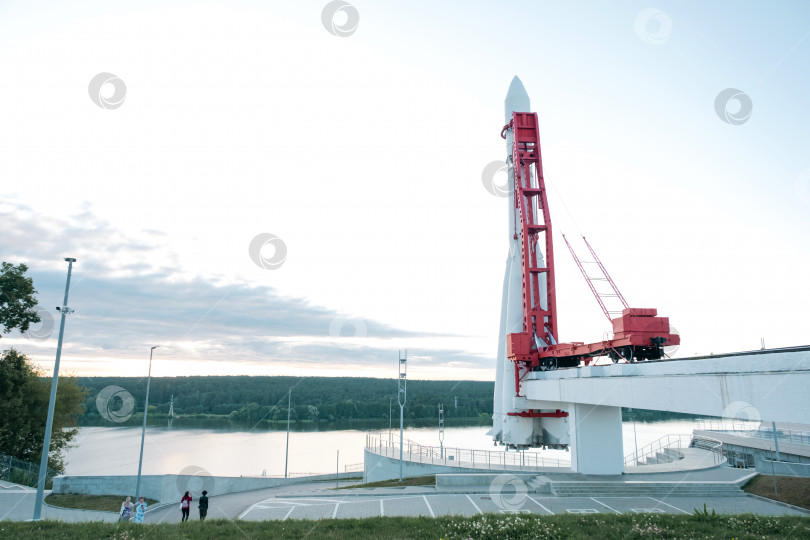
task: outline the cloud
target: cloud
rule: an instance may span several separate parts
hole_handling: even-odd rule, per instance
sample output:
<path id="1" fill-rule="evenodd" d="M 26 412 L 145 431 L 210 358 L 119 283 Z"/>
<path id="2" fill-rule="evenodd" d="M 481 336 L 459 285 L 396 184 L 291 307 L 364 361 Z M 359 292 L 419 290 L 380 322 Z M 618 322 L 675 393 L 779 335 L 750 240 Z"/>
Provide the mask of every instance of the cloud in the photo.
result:
<path id="1" fill-rule="evenodd" d="M 66 269 L 63 257 L 76 256 L 68 304 L 77 311 L 70 316 L 65 337 L 64 358 L 85 375 L 100 365 L 124 359 L 142 359 L 150 345 L 161 344 L 161 356 L 185 363 L 185 374 L 211 371 L 211 362 L 250 366 L 250 372 L 261 371 L 262 366 L 292 373 L 304 368 L 336 375 L 350 368 L 391 377 L 397 348 L 404 344 L 422 344 L 411 365 L 422 364 L 435 377 L 443 366 L 459 372 L 457 379 L 471 376 L 460 371 L 488 369 L 491 360 L 462 351 L 432 345 L 453 337 L 404 330 L 376 321 L 315 305 L 304 299 L 287 296 L 270 286 L 224 281 L 216 277 L 187 275 L 182 269 L 152 264 L 146 261 L 172 261 L 172 256 L 160 241 L 165 237 L 158 231 L 142 231 L 136 239 L 93 217 L 89 210 L 63 219 L 40 215 L 24 205 L 6 202 L 0 204 L 0 219 L 6 224 L 2 260 L 28 263 L 42 309 L 52 310 L 62 302 Z M 12 345 L 49 359 L 57 338 L 58 322 L 49 340 L 34 342 L 12 332 L 0 342 L 1 349 Z M 352 324 L 334 324 L 347 321 L 362 320 L 363 333 L 356 335 Z M 128 375 L 126 363 L 120 364 L 121 374 Z"/>

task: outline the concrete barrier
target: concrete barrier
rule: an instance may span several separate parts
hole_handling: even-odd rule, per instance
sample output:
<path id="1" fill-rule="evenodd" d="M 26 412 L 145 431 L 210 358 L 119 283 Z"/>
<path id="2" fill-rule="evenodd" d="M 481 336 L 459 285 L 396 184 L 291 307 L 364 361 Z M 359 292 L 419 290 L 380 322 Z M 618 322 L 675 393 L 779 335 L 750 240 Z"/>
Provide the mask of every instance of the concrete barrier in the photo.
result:
<path id="1" fill-rule="evenodd" d="M 522 473 L 536 475 L 553 472 L 560 473 L 569 473 L 571 469 L 567 467 L 555 468 L 557 467 L 537 468 L 533 471 L 523 471 L 505 468 L 464 467 L 415 462 L 405 460 L 402 465 L 403 477 L 411 477 L 438 474 L 462 474 L 471 473 L 475 474 L 492 473 L 496 475 L 505 473 L 518 474 Z M 400 463 L 398 458 L 387 457 L 365 449 L 364 460 L 365 482 L 373 482 L 399 478 L 399 471 Z"/>
<path id="2" fill-rule="evenodd" d="M 352 478 L 359 476 L 359 472 L 343 472 L 338 475 L 334 473 L 330 474 L 284 478 L 268 477 L 222 477 L 203 475 L 141 475 L 140 495 L 162 502 L 179 502 L 185 491 L 189 491 L 196 499 L 204 489 L 211 496 L 297 484 L 318 480 L 324 480 Z M 53 481 L 53 493 L 63 493 L 99 495 L 135 496 L 137 475 L 129 476 L 56 476 Z"/>
<path id="3" fill-rule="evenodd" d="M 810 463 L 796 463 L 780 461 L 775 461 L 764 459 L 756 459 L 756 469 L 760 474 L 767 475 L 774 474 L 780 476 L 786 476 L 810 478 Z"/>

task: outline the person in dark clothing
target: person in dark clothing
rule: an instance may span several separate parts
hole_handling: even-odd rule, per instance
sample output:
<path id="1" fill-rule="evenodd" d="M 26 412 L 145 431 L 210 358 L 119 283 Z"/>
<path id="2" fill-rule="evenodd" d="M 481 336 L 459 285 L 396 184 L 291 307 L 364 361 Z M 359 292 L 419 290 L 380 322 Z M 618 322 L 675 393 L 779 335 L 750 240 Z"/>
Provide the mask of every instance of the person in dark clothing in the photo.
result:
<path id="1" fill-rule="evenodd" d="M 207 491 L 203 490 L 201 496 L 198 501 L 198 505 L 200 520 L 204 521 L 207 514 L 208 506 L 208 502 Z"/>
<path id="2" fill-rule="evenodd" d="M 181 500 L 181 509 L 182 515 L 181 522 L 187 521 L 189 517 L 190 505 L 192 498 L 187 490 Z"/>

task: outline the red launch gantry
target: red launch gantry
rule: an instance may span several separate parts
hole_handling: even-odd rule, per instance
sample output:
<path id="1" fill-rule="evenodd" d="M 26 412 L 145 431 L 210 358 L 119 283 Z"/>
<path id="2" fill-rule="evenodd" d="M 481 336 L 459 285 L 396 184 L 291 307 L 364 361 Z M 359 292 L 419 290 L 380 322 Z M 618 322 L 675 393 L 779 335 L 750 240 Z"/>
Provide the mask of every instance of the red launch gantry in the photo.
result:
<path id="1" fill-rule="evenodd" d="M 557 314 L 552 229 L 543 175 L 541 150 L 539 137 L 537 113 L 513 112 L 512 121 L 502 129 L 502 138 L 508 129 L 512 129 L 514 138 L 511 160 L 514 168 L 515 232 L 520 231 L 522 263 L 523 332 L 507 334 L 507 356 L 514 363 L 516 394 L 520 396 L 520 381 L 531 371 L 579 366 L 581 362 L 588 366 L 596 357 L 608 356 L 616 363 L 620 358 L 632 362 L 639 360 L 656 360 L 663 357 L 663 345 L 679 345 L 679 336 L 671 331 L 668 318 L 658 317 L 656 309 L 629 308 L 626 302 L 589 244 L 585 241 L 603 274 L 624 306 L 620 317 L 612 318 L 570 245 L 566 242 L 597 300 L 613 326 L 613 338 L 589 345 L 581 342 L 558 343 Z M 537 249 L 541 234 L 545 245 L 545 262 Z M 521 415 L 535 416 L 541 414 L 530 411 Z M 561 416 L 565 412 L 559 411 L 555 414 Z M 556 413 L 541 413 L 550 416 Z"/>

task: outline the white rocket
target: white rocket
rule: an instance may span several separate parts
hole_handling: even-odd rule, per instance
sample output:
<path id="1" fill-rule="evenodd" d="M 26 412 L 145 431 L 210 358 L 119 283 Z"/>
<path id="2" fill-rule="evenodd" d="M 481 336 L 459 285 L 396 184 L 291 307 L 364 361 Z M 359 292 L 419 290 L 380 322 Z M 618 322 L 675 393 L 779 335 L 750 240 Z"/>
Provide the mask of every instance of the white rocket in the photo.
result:
<path id="1" fill-rule="evenodd" d="M 515 203 L 515 173 L 512 161 L 513 129 L 507 129 L 506 140 L 509 196 L 508 201 L 509 247 L 504 280 L 499 335 L 492 428 L 488 433 L 498 443 L 518 447 L 550 445 L 554 446 L 568 444 L 568 420 L 557 418 L 535 418 L 511 416 L 507 413 L 525 411 L 530 408 L 528 401 L 521 397 L 516 397 L 514 365 L 507 357 L 506 334 L 523 332 L 522 258 L 520 220 Z M 520 79 L 516 75 L 511 83 L 505 99 L 505 125 L 512 120 L 513 112 L 531 112 L 530 99 Z M 556 409 L 563 405 L 543 402 L 533 402 L 531 408 Z M 541 306 L 545 308 L 545 290 L 540 290 Z M 542 246 L 537 246 L 539 262 L 543 264 Z M 545 288 L 545 281 L 541 279 L 541 287 Z"/>

